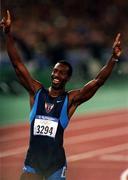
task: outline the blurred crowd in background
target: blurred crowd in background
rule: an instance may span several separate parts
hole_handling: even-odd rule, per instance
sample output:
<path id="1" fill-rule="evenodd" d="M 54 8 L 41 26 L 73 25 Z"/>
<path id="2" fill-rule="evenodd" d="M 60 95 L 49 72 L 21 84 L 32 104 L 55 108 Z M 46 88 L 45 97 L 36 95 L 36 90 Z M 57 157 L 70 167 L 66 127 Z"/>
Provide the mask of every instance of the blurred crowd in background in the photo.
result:
<path id="1" fill-rule="evenodd" d="M 38 79 L 38 72 L 44 72 L 53 66 L 58 61 L 63 59 L 69 61 L 72 65 L 74 69 L 74 74 L 76 79 L 81 81 L 87 78 L 93 78 L 99 70 L 106 62 L 110 58 L 112 51 L 112 46 L 115 36 L 119 31 L 122 35 L 122 42 L 123 52 L 118 66 L 115 71 L 115 73 L 128 76 L 128 25 L 127 21 L 128 17 L 128 0 L 108 0 L 104 1 L 100 0 L 96 1 L 92 0 L 31 0 L 5 0 L 7 1 L 2 0 L 2 15 L 5 14 L 5 10 L 9 9 L 12 16 L 13 23 L 12 28 L 13 35 L 20 54 L 24 60 L 24 62 L 30 71 L 36 73 Z M 7 55 L 5 43 L 5 37 L 1 29 L 0 34 L 0 41 L 2 42 L 0 46 L 0 91 L 4 92 L 8 91 L 8 87 L 12 87 L 13 92 L 13 84 L 17 84 L 16 78 L 13 72 Z"/>

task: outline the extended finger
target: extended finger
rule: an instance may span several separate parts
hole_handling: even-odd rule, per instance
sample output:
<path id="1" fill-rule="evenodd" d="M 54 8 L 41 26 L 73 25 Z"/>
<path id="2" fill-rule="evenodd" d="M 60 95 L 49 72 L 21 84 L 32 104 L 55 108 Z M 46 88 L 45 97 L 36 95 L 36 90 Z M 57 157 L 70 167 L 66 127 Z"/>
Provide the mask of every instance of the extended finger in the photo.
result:
<path id="1" fill-rule="evenodd" d="M 10 19 L 11 18 L 9 10 L 7 10 L 7 18 Z"/>
<path id="2" fill-rule="evenodd" d="M 119 33 L 118 33 L 115 39 L 113 46 L 113 49 L 116 45 L 120 45 L 120 38 L 121 34 Z"/>
<path id="3" fill-rule="evenodd" d="M 119 40 L 121 35 L 122 34 L 118 33 L 115 40 L 117 43 Z"/>

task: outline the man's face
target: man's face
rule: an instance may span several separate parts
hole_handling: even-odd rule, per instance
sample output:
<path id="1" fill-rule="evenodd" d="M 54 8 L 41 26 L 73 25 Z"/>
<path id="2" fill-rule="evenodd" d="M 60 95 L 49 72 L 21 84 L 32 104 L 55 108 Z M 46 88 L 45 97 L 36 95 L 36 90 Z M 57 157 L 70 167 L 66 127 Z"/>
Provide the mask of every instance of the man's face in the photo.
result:
<path id="1" fill-rule="evenodd" d="M 52 88 L 57 89 L 55 90 L 59 89 L 57 90 L 62 89 L 63 89 L 66 83 L 69 79 L 69 75 L 68 74 L 69 68 L 68 66 L 61 63 L 57 63 L 54 67 L 51 75 L 52 83 Z"/>

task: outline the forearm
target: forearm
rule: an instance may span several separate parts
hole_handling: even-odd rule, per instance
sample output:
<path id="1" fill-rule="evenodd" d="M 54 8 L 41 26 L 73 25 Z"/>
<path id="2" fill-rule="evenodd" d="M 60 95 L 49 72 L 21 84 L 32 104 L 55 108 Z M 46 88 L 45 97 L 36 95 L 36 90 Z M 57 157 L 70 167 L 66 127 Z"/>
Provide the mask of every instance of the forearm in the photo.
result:
<path id="1" fill-rule="evenodd" d="M 118 60 L 112 55 L 110 59 L 107 63 L 101 70 L 98 74 L 95 79 L 99 79 L 97 80 L 101 81 L 101 83 L 104 83 L 108 78 L 112 72 L 113 69 Z"/>
<path id="2" fill-rule="evenodd" d="M 7 51 L 10 58 L 11 62 L 13 66 L 18 66 L 19 63 L 23 63 L 22 62 L 20 59 L 20 57 L 15 46 L 15 43 L 12 35 L 11 32 L 8 32 L 6 35 L 6 41 Z"/>
<path id="3" fill-rule="evenodd" d="M 9 31 L 6 35 L 6 41 L 7 51 L 10 58 L 10 60 L 13 66 L 17 76 L 20 82 L 27 90 L 32 91 L 33 91 L 32 79 L 27 69 L 20 58 L 20 57 L 17 50 L 15 46 L 15 43 L 12 35 Z"/>
<path id="4" fill-rule="evenodd" d="M 25 79 L 26 81 L 26 74 L 27 70 L 25 66 L 21 60 L 19 55 L 15 46 L 15 41 L 14 43 L 13 34 L 12 36 L 11 32 L 8 32 L 6 35 L 6 41 L 7 51 L 11 62 L 13 66 L 18 78 L 21 80 L 21 79 Z"/>

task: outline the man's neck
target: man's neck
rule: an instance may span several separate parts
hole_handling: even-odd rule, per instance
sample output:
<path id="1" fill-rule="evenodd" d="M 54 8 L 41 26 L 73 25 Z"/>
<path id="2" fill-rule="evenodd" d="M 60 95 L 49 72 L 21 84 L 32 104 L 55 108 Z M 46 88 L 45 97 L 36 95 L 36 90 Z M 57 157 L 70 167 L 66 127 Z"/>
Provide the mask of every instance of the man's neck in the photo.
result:
<path id="1" fill-rule="evenodd" d="M 65 89 L 59 89 L 57 90 L 51 87 L 48 88 L 49 94 L 50 96 L 55 97 L 59 96 L 65 92 Z"/>

